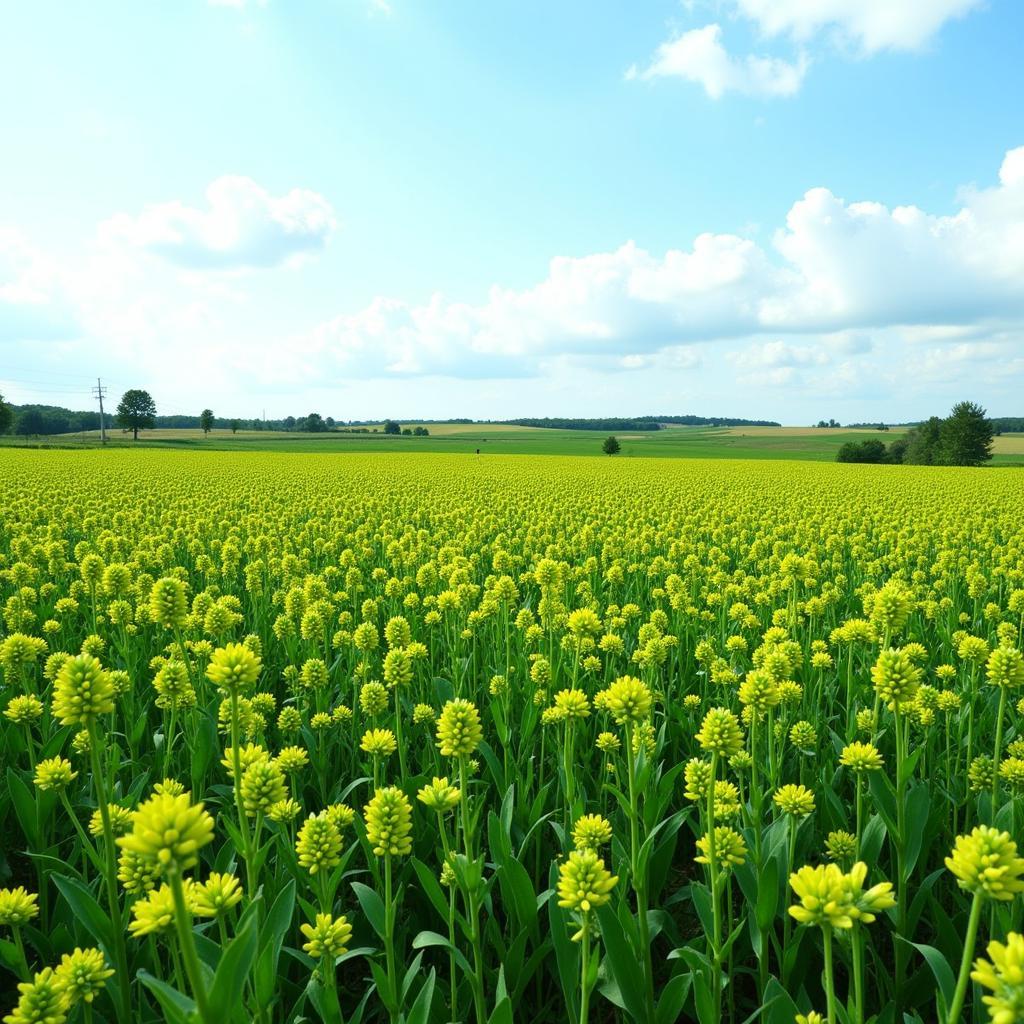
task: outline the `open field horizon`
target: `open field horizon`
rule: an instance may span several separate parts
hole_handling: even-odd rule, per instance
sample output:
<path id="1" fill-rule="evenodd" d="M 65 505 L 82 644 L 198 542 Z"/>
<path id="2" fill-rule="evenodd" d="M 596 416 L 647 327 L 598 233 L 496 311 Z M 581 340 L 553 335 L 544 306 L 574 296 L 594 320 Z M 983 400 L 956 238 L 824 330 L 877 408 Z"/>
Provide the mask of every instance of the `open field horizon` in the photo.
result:
<path id="1" fill-rule="evenodd" d="M 504 424 L 425 424 L 431 433 L 426 437 L 336 432 L 304 434 L 282 431 L 212 430 L 208 436 L 198 429 L 157 429 L 140 432 L 138 443 L 119 428 L 108 429 L 108 448 L 360 453 L 365 452 L 395 452 L 476 454 L 554 455 L 601 456 L 601 444 L 609 432 L 527 427 Z M 902 428 L 879 431 L 866 428 L 760 427 L 705 428 L 668 426 L 657 431 L 616 433 L 622 449 L 615 458 L 675 457 L 680 458 L 767 459 L 834 462 L 839 448 L 846 442 L 873 439 L 890 442 L 905 432 Z M 3 444 L 10 447 L 99 448 L 98 430 L 36 439 L 3 438 Z M 993 466 L 1024 465 L 1024 434 L 1003 434 L 993 439 Z M 402 426 L 414 427 L 420 424 L 411 422 Z"/>

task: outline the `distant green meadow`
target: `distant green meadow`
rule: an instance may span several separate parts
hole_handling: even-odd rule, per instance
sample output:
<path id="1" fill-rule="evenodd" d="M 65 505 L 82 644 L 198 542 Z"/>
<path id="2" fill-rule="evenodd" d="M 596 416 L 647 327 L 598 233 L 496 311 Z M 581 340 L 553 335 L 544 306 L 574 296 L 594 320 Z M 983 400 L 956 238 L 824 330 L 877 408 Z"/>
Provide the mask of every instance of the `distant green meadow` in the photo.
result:
<path id="1" fill-rule="evenodd" d="M 434 452 L 472 454 L 561 455 L 602 456 L 601 445 L 608 432 L 521 427 L 503 424 L 426 424 L 431 436 L 420 437 L 338 432 L 311 434 L 290 432 L 213 430 L 208 436 L 196 429 L 162 429 L 142 432 L 137 443 L 119 429 L 108 430 L 108 446 L 171 449 L 304 452 Z M 846 442 L 876 438 L 889 443 L 902 432 L 897 429 L 886 431 L 830 429 L 803 427 L 737 427 L 733 428 L 669 427 L 657 431 L 617 433 L 622 451 L 614 458 L 649 457 L 780 459 L 808 461 L 834 461 L 839 448 Z M 26 439 L 5 437 L 0 442 L 6 445 L 75 448 L 98 447 L 98 432 Z M 1024 465 L 1024 434 L 996 437 L 993 465 Z"/>

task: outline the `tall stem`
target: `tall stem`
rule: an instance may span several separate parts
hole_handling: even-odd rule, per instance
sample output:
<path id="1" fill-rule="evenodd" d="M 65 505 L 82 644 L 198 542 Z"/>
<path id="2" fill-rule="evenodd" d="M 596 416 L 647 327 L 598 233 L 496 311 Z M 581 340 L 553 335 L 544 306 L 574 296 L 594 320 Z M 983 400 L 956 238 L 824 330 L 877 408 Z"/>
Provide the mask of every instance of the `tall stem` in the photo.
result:
<path id="1" fill-rule="evenodd" d="M 585 912 L 582 927 L 581 950 L 581 989 L 580 1024 L 588 1024 L 589 1008 L 589 987 L 588 982 L 590 953 L 589 914 Z"/>
<path id="2" fill-rule="evenodd" d="M 187 906 L 181 876 L 176 866 L 169 872 L 169 881 L 175 908 L 175 925 L 179 940 L 184 967 L 197 1009 L 200 1020 L 207 1024 L 211 1021 L 207 999 L 206 989 L 194 943 L 190 914 Z"/>
<path id="3" fill-rule="evenodd" d="M 974 893 L 957 984 L 947 1018 L 947 1024 L 960 1024 L 961 1014 L 970 977 L 971 964 L 975 948 L 982 907 L 982 898 L 980 893 Z"/>
<path id="4" fill-rule="evenodd" d="M 630 874 L 637 901 L 637 914 L 643 960 L 645 986 L 649 1017 L 653 1020 L 654 1010 L 653 985 L 653 968 L 647 912 L 647 892 L 646 879 L 640 877 L 639 866 L 640 841 L 639 834 L 639 816 L 636 775 L 636 757 L 634 749 L 632 724 L 627 722 L 625 726 L 627 767 L 629 795 L 631 848 L 630 853 Z"/>
<path id="5" fill-rule="evenodd" d="M 999 700 L 993 761 L 992 802 L 992 818 L 994 824 L 997 807 L 999 784 L 999 767 L 1001 755 L 1004 716 L 1007 698 L 1007 686 L 1000 686 L 1000 696 Z"/>
<path id="6" fill-rule="evenodd" d="M 838 1019 L 836 1015 L 833 970 L 832 945 L 832 935 L 831 928 L 827 925 L 822 929 L 823 939 L 825 982 L 827 1006 L 827 1018 L 828 1024 L 838 1024 Z"/>
<path id="7" fill-rule="evenodd" d="M 114 934 L 114 954 L 120 994 L 120 1005 L 118 1019 L 124 1024 L 128 1024 L 132 1019 L 130 996 L 131 979 L 128 972 L 127 957 L 121 912 L 117 895 L 117 862 L 113 831 L 111 825 L 106 780 L 100 755 L 100 740 L 99 731 L 94 720 L 89 720 L 88 727 L 90 760 L 102 826 L 104 847 L 104 878 L 108 904 L 108 910 Z"/>

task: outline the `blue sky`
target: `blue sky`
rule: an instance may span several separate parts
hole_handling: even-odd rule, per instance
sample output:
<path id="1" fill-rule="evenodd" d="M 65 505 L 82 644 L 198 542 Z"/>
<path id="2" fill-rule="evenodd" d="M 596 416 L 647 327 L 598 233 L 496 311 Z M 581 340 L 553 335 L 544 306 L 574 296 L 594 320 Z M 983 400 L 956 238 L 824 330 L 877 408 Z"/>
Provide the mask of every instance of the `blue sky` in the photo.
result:
<path id="1" fill-rule="evenodd" d="M 0 47 L 0 108 L 6 138 L 0 167 L 0 391 L 10 399 L 88 407 L 89 381 L 101 374 L 112 388 L 148 387 L 162 412 L 210 407 L 223 416 L 320 412 L 340 418 L 695 413 L 765 416 L 787 422 L 918 418 L 969 396 L 1001 414 L 1024 414 L 1024 121 L 1023 6 L 1011 0 L 720 0 L 713 2 L 482 3 L 451 0 L 270 0 L 61 3 L 6 4 Z"/>

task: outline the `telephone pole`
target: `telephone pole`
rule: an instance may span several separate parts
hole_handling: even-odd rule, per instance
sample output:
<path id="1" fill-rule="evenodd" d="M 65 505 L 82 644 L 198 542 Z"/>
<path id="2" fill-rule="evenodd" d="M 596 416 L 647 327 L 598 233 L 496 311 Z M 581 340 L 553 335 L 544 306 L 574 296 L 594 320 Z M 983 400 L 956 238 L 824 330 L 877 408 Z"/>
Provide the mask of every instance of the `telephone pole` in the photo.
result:
<path id="1" fill-rule="evenodd" d="M 102 444 L 106 444 L 106 437 L 104 417 L 103 400 L 107 390 L 102 384 L 100 378 L 97 378 L 97 383 L 96 387 L 92 389 L 94 395 L 99 399 L 100 421 L 100 435 Z"/>

